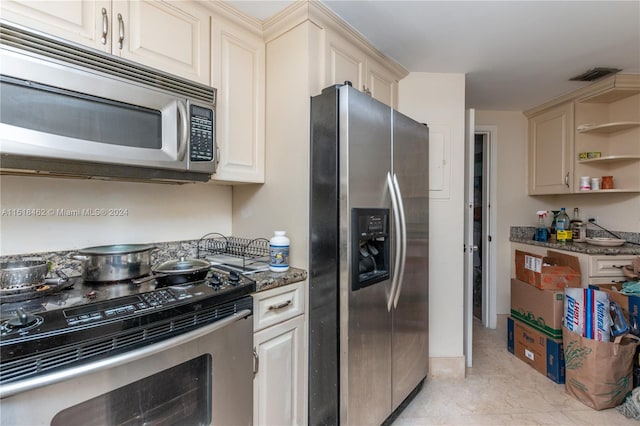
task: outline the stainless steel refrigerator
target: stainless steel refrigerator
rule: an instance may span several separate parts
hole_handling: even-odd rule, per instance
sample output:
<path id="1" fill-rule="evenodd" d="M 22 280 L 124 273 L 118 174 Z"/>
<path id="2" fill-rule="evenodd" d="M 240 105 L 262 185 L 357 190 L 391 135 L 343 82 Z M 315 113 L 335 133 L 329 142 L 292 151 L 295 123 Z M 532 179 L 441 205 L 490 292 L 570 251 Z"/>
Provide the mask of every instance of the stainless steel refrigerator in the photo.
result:
<path id="1" fill-rule="evenodd" d="M 311 98 L 311 154 L 309 308 L 309 425 L 379 425 L 392 420 L 424 383 L 428 369 L 428 127 L 419 123 L 345 84 L 328 87 L 319 95 Z"/>

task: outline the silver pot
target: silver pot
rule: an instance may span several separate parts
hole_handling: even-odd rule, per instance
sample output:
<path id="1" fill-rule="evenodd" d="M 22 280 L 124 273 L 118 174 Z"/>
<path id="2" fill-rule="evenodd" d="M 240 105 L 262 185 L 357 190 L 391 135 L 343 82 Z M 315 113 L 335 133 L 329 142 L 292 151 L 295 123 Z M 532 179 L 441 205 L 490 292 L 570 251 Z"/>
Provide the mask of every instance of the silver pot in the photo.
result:
<path id="1" fill-rule="evenodd" d="M 78 254 L 73 254 L 72 257 L 83 262 L 83 280 L 90 282 L 107 282 L 127 280 L 147 275 L 151 272 L 151 252 L 157 247 L 147 244 L 130 244 L 126 245 L 113 245 L 93 247 L 86 248 L 78 251 Z"/>
<path id="2" fill-rule="evenodd" d="M 23 260 L 21 261 L 13 261 L 0 263 L 0 289 L 7 290 L 28 289 L 41 284 L 45 281 L 45 277 L 51 265 L 45 261 Z"/>

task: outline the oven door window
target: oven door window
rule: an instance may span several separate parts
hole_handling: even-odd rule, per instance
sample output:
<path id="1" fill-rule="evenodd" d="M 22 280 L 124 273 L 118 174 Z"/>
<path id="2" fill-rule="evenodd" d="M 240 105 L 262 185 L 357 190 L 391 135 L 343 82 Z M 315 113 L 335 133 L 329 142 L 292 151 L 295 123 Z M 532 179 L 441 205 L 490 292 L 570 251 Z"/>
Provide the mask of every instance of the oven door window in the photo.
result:
<path id="1" fill-rule="evenodd" d="M 52 426 L 127 425 L 207 425 L 211 424 L 212 355 L 206 354 L 176 366 L 66 409 L 56 414 L 51 423 Z"/>

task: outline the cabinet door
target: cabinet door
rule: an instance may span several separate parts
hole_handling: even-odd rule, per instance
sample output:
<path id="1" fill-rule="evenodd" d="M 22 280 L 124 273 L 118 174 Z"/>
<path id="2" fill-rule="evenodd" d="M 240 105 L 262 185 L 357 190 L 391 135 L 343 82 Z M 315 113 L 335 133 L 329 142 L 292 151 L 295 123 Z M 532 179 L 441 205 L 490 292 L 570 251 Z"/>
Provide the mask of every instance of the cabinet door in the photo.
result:
<path id="1" fill-rule="evenodd" d="M 218 89 L 217 118 L 217 142 L 220 152 L 218 168 L 212 180 L 219 181 L 264 183 L 265 143 L 265 45 L 261 37 L 233 23 L 215 17 L 212 21 L 212 85 Z"/>
<path id="2" fill-rule="evenodd" d="M 362 91 L 366 91 L 365 78 L 366 56 L 362 51 L 342 38 L 332 33 L 327 33 L 327 80 L 325 86 L 336 84 L 342 84 L 346 81 L 350 81 L 355 89 Z"/>
<path id="3" fill-rule="evenodd" d="M 109 26 L 111 22 L 111 2 L 107 0 L 100 0 L 36 1 L 3 1 L 1 6 L 3 19 L 84 45 L 105 51 L 110 51 L 110 41 L 107 35 L 103 44 L 101 40 L 103 29 L 106 25 L 107 33 L 110 31 Z"/>
<path id="4" fill-rule="evenodd" d="M 195 81 L 206 84 L 210 84 L 209 14 L 193 2 L 168 2 L 156 0 L 141 0 L 139 1 L 114 1 L 112 16 L 112 53 L 139 63 L 149 66 Z M 122 47 L 120 41 L 123 36 Z"/>
<path id="5" fill-rule="evenodd" d="M 573 103 L 569 102 L 545 111 L 529 119 L 529 194 L 560 194 L 572 192 L 573 182 L 572 172 L 573 168 L 573 129 L 574 125 L 573 114 Z"/>
<path id="6" fill-rule="evenodd" d="M 393 108 L 397 108 L 397 81 L 392 73 L 386 70 L 386 68 L 376 61 L 368 58 L 367 65 L 367 74 L 366 85 L 371 96 L 377 100 Z"/>
<path id="7" fill-rule="evenodd" d="M 254 377 L 254 425 L 301 425 L 305 423 L 303 417 L 304 398 L 306 393 L 303 388 L 304 384 L 304 314 L 287 321 L 263 330 L 254 334 L 254 342 L 257 355 L 257 372 Z"/>

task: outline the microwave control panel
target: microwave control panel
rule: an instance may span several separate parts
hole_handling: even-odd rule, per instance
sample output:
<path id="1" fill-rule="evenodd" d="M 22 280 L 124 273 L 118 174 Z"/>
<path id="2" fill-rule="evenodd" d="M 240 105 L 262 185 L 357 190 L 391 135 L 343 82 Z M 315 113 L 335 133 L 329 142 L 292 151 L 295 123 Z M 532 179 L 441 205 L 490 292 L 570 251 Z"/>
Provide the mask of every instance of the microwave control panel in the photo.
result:
<path id="1" fill-rule="evenodd" d="M 194 105 L 190 105 L 190 157 L 191 161 L 212 161 L 214 157 L 214 136 L 215 132 L 214 123 L 214 110 Z"/>

